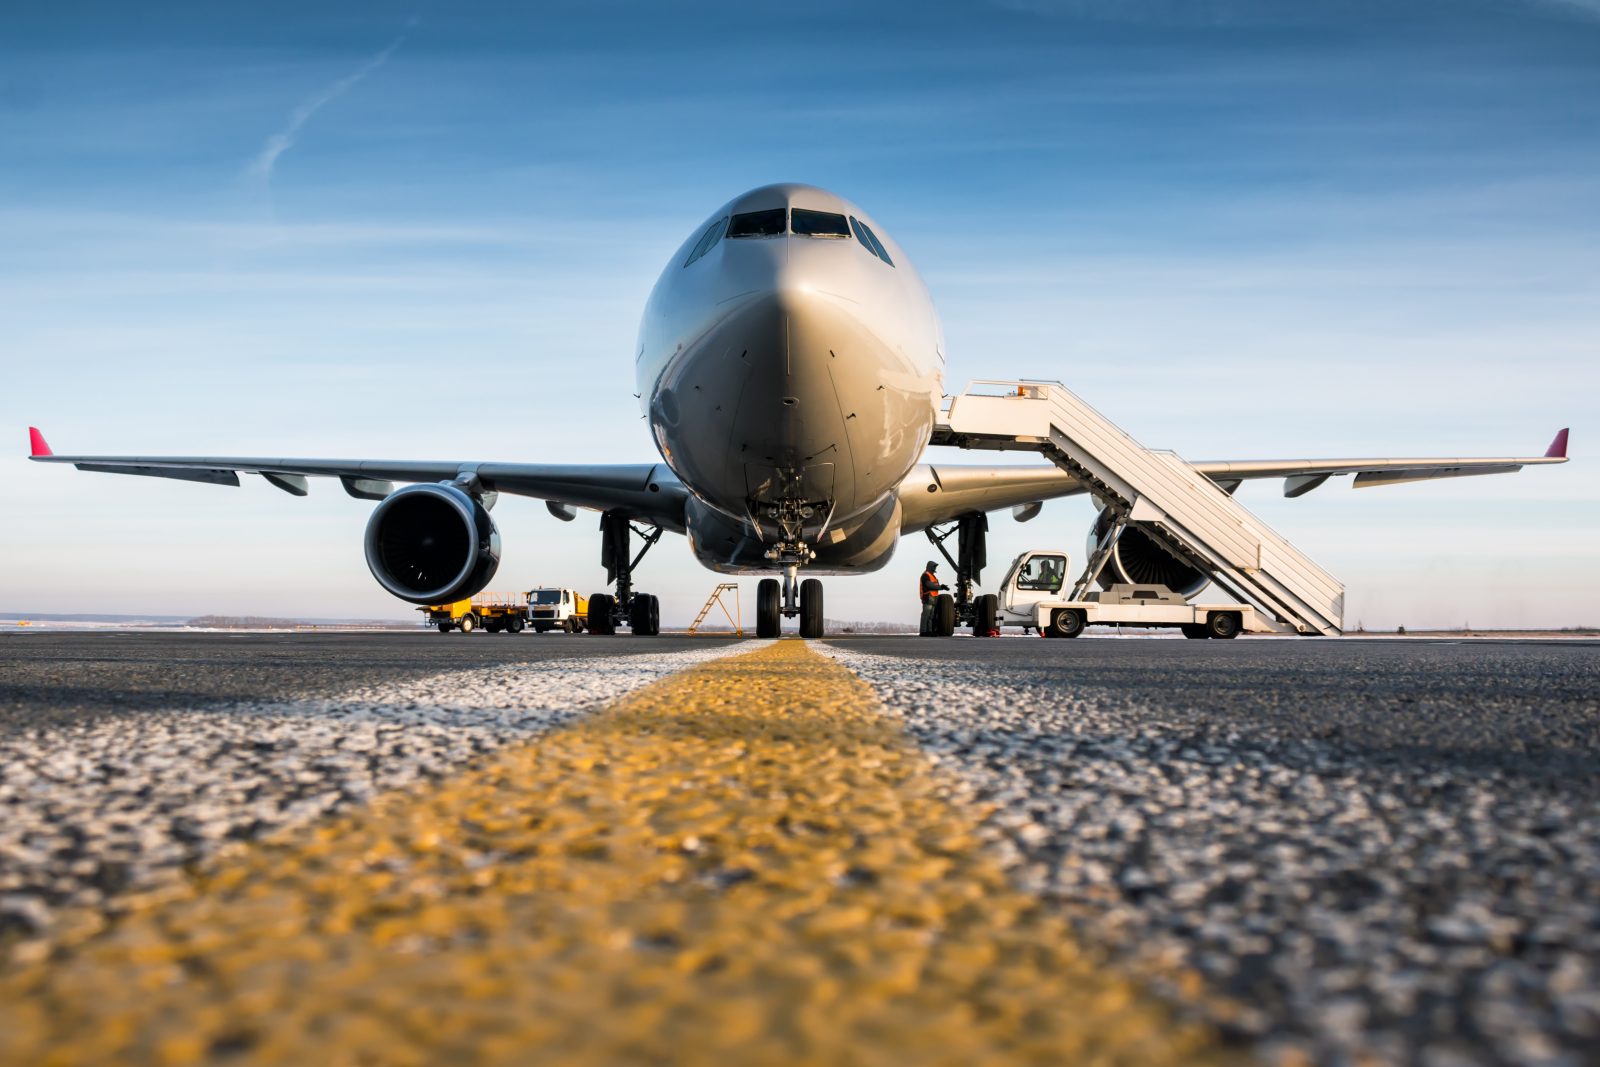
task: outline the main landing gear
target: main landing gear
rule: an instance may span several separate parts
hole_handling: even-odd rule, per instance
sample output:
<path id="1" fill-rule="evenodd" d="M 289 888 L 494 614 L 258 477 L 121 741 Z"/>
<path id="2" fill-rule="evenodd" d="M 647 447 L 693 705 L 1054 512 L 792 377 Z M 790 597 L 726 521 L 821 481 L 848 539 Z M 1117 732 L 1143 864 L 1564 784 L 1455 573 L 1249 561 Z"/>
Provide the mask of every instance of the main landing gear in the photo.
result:
<path id="1" fill-rule="evenodd" d="M 929 526 L 925 532 L 929 540 L 956 572 L 955 594 L 943 593 L 936 598 L 931 632 L 923 636 L 952 636 L 959 624 L 970 624 L 974 637 L 988 637 L 997 633 L 998 599 L 994 594 L 973 595 L 986 561 L 987 516 L 975 511 L 941 527 Z M 953 534 L 957 536 L 958 546 L 956 557 L 951 556 L 943 543 Z"/>
<path id="2" fill-rule="evenodd" d="M 590 596 L 587 627 L 591 634 L 615 634 L 619 625 L 627 625 L 634 636 L 654 636 L 659 634 L 659 601 L 655 595 L 634 592 L 632 586 L 633 571 L 662 534 L 662 528 L 637 524 L 621 512 L 607 511 L 601 515 L 602 549 L 602 565 L 606 568 L 608 581 L 616 585 L 616 594 L 598 593 Z M 643 543 L 637 554 L 631 556 L 631 536 L 637 532 Z"/>
<path id="3" fill-rule="evenodd" d="M 757 637 L 767 639 L 776 638 L 780 635 L 782 617 L 799 615 L 799 636 L 808 639 L 821 638 L 824 633 L 824 599 L 822 581 L 814 578 L 798 580 L 796 565 L 788 565 L 781 583 L 777 578 L 762 579 L 757 586 Z"/>

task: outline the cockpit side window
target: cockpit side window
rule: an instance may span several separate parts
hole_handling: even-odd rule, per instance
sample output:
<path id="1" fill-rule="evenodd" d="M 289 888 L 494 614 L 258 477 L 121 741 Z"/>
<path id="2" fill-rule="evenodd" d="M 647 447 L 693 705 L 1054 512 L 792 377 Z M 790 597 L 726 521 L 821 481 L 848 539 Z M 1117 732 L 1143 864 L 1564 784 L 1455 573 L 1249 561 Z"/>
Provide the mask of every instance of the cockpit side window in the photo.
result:
<path id="1" fill-rule="evenodd" d="M 889 266 L 894 267 L 893 261 L 870 227 L 852 216 L 848 219 L 850 225 L 862 245 Z"/>
<path id="2" fill-rule="evenodd" d="M 731 239 L 752 237 L 777 236 L 785 233 L 788 213 L 787 208 L 777 208 L 736 214 L 732 216 L 727 232 L 727 237 Z"/>
<path id="3" fill-rule="evenodd" d="M 835 238 L 849 238 L 845 215 L 836 213 L 802 208 L 793 208 L 791 212 L 793 234 L 801 236 Z"/>
<path id="4" fill-rule="evenodd" d="M 712 224 L 704 233 L 684 263 L 686 267 L 705 255 L 716 243 L 721 237 L 728 222 L 728 217 L 724 216 Z"/>

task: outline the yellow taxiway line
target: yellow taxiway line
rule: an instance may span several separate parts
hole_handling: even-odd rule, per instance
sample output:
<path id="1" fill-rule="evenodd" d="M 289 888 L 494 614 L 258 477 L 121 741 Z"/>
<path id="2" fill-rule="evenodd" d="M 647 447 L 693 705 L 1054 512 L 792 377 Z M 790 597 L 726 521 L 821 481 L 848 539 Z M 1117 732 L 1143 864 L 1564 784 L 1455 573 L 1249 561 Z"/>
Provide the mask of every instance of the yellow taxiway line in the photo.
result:
<path id="1" fill-rule="evenodd" d="M 43 957 L 0 970 L 0 1061 L 9 1064 L 195 1063 L 382 1064 L 452 1063 L 806 1065 L 1198 1063 L 1219 1058 L 1215 1039 L 1079 949 L 1058 917 L 1015 888 L 976 837 L 978 814 L 961 803 L 861 680 L 797 640 L 686 669 L 566 728 L 494 756 L 492 763 L 242 851 L 141 902 L 105 929 L 57 944 Z"/>

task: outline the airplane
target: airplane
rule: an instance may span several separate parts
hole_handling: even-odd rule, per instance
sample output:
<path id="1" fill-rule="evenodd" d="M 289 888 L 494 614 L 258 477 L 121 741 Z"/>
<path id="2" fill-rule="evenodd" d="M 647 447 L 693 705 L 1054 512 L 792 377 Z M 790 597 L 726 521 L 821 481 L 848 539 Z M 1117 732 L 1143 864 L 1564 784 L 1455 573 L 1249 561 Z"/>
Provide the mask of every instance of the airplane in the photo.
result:
<path id="1" fill-rule="evenodd" d="M 635 360 L 638 395 L 661 462 L 615 465 L 203 456 L 55 455 L 37 429 L 30 428 L 31 459 L 89 470 L 238 486 L 240 473 L 258 474 L 284 492 L 303 497 L 310 477 L 337 477 L 350 496 L 378 502 L 365 531 L 365 557 L 381 587 L 411 604 L 434 604 L 464 599 L 485 588 L 498 566 L 501 539 L 489 513 L 501 492 L 540 498 L 556 518 L 571 522 L 580 508 L 600 512 L 602 562 L 614 591 L 590 599 L 590 632 L 659 633 L 659 600 L 632 587 L 635 569 L 664 531 L 684 535 L 696 560 L 715 573 L 763 576 L 758 584 L 757 636 L 777 637 L 784 617 L 798 616 L 801 637 L 823 636 L 822 575 L 856 575 L 885 567 L 903 536 L 924 531 L 944 555 L 943 537 L 958 531 L 964 595 L 982 564 L 987 513 L 1009 509 L 1024 522 L 1046 501 L 1087 491 L 1074 475 L 1050 465 L 964 466 L 922 461 L 941 414 L 946 347 L 931 296 L 902 248 L 860 207 L 824 189 L 804 184 L 772 184 L 738 195 L 711 214 L 668 260 L 644 307 Z M 1525 465 L 1566 462 L 1567 430 L 1562 430 L 1543 457 L 1491 458 L 1224 461 L 1191 465 L 1229 491 L 1246 479 L 1285 477 L 1285 495 L 1298 496 L 1335 475 L 1355 474 L 1357 486 L 1514 471 Z M 1174 589 L 1201 587 L 1206 581 L 1156 543 L 1129 530 L 1117 544 L 1106 574 L 1110 581 L 1163 581 Z"/>

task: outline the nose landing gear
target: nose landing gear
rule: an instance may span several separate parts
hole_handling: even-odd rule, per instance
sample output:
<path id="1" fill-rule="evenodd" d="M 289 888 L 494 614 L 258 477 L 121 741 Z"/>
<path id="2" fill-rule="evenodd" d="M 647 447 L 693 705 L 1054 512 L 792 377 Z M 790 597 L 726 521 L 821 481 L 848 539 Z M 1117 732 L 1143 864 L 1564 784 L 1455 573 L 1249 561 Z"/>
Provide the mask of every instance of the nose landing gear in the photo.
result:
<path id="1" fill-rule="evenodd" d="M 782 617 L 799 617 L 799 636 L 806 639 L 821 638 L 824 634 L 824 598 L 822 581 L 814 578 L 798 580 L 798 565 L 791 563 L 785 567 L 785 575 L 781 582 L 775 578 L 762 579 L 757 586 L 757 636 L 766 639 L 779 637 Z"/>

